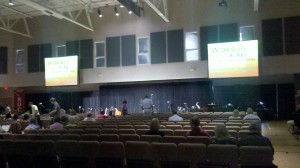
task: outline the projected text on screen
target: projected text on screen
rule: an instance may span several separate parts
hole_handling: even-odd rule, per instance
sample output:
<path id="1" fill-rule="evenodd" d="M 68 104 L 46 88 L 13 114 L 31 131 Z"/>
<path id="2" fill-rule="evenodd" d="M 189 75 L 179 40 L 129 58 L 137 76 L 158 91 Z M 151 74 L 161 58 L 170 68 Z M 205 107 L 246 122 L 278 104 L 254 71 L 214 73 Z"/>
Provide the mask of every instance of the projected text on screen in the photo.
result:
<path id="1" fill-rule="evenodd" d="M 230 42 L 226 43 L 208 44 L 208 62 L 209 78 L 218 78 L 251 77 L 259 75 L 258 64 L 258 40 L 252 40 L 248 41 Z"/>
<path id="2" fill-rule="evenodd" d="M 56 86 L 73 85 L 77 85 L 78 83 L 78 56 L 68 56 L 66 57 L 65 57 L 45 58 L 45 76 L 46 86 Z"/>

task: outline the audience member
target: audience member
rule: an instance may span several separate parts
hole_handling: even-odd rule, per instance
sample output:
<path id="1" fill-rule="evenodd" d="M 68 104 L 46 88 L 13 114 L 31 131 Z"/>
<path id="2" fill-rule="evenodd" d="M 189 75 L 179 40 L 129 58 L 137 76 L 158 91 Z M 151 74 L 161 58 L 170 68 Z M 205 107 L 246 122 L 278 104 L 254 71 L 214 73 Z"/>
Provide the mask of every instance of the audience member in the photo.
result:
<path id="1" fill-rule="evenodd" d="M 64 129 L 64 125 L 59 122 L 61 121 L 59 117 L 54 117 L 54 121 L 53 119 L 54 123 L 51 125 L 50 125 L 49 129 L 54 130 L 60 130 Z"/>
<path id="2" fill-rule="evenodd" d="M 233 111 L 233 115 L 228 118 L 231 119 L 241 119 L 241 117 L 239 115 L 239 110 L 235 109 Z"/>
<path id="3" fill-rule="evenodd" d="M 5 120 L 11 120 L 12 118 L 11 113 L 6 113 L 5 116 Z"/>
<path id="4" fill-rule="evenodd" d="M 151 122 L 150 128 L 151 129 L 144 134 L 149 135 L 160 135 L 162 137 L 164 136 L 164 132 L 160 131 L 159 132 L 160 126 L 160 124 L 158 119 L 157 118 L 153 118 Z"/>
<path id="5" fill-rule="evenodd" d="M 238 145 L 241 146 L 267 146 L 271 147 L 274 155 L 274 150 L 273 146 L 271 142 L 268 138 L 261 135 L 261 123 L 259 122 L 251 122 L 249 128 L 250 133 L 244 137 L 241 137 L 239 140 Z"/>
<path id="6" fill-rule="evenodd" d="M 61 122 L 59 122 L 65 126 L 66 124 L 67 126 L 68 121 L 68 117 L 65 115 L 61 117 Z"/>
<path id="7" fill-rule="evenodd" d="M 294 112 L 293 120 L 291 120 L 287 121 L 287 123 L 289 131 L 293 133 L 293 134 L 297 132 L 298 129 L 299 131 L 300 127 L 300 109 L 296 110 L 295 114 Z"/>
<path id="8" fill-rule="evenodd" d="M 37 130 L 41 128 L 37 125 L 37 119 L 38 118 L 34 117 L 30 119 L 30 123 L 29 124 L 25 129 L 26 130 Z"/>
<path id="9" fill-rule="evenodd" d="M 242 119 L 245 120 L 252 120 L 261 121 L 259 117 L 260 116 L 258 116 L 254 114 L 253 115 L 253 111 L 252 108 L 248 108 L 247 111 L 247 115 Z"/>
<path id="10" fill-rule="evenodd" d="M 28 114 L 24 114 L 23 117 L 23 121 L 28 121 L 29 119 L 29 115 Z"/>
<path id="11" fill-rule="evenodd" d="M 12 119 L 11 123 L 10 123 L 11 125 L 9 131 L 14 134 L 21 134 L 22 132 L 21 124 L 20 124 L 18 120 L 18 116 L 19 115 L 15 114 Z"/>
<path id="12" fill-rule="evenodd" d="M 214 130 L 215 131 L 215 135 L 211 140 L 212 143 L 215 144 L 231 144 L 235 145 L 237 144 L 237 140 L 235 138 L 231 137 L 225 125 L 223 124 L 219 124 L 221 125 L 217 125 Z"/>
<path id="13" fill-rule="evenodd" d="M 74 126 L 78 124 L 79 122 L 79 118 L 80 117 L 76 116 L 76 111 L 72 109 L 67 110 L 69 111 L 70 115 L 68 117 L 68 121 L 67 126 Z"/>
<path id="14" fill-rule="evenodd" d="M 104 119 L 108 117 L 106 116 L 104 110 L 103 112 L 103 108 L 100 112 L 100 114 L 96 117 L 99 119 Z"/>
<path id="15" fill-rule="evenodd" d="M 190 121 L 190 125 L 192 129 L 191 131 L 187 133 L 187 136 L 206 136 L 210 137 L 211 136 L 207 133 L 209 132 L 207 132 L 200 127 L 200 120 L 198 116 L 195 116 L 191 118 Z"/>
<path id="16" fill-rule="evenodd" d="M 183 118 L 178 115 L 176 110 L 172 110 L 173 115 L 169 117 L 168 121 L 178 122 L 183 121 Z"/>
<path id="17" fill-rule="evenodd" d="M 84 119 L 84 121 L 96 121 L 93 117 L 92 119 L 92 114 L 91 113 L 87 113 L 87 115 Z"/>

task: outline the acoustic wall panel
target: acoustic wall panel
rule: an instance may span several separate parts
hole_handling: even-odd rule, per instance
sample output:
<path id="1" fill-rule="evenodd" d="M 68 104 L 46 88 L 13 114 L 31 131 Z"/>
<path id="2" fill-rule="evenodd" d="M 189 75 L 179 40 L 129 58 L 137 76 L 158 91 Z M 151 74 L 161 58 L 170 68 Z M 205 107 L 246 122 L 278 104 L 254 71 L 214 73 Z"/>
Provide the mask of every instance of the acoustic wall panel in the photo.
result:
<path id="1" fill-rule="evenodd" d="M 106 55 L 107 61 L 107 67 L 119 67 L 120 65 L 120 37 L 118 36 L 116 37 L 107 37 L 106 40 L 106 45 L 107 57 Z"/>
<path id="2" fill-rule="evenodd" d="M 127 66 L 136 65 L 136 36 L 134 35 L 126 35 L 121 37 L 121 41 L 122 47 L 121 46 L 122 54 L 122 66 Z"/>
<path id="3" fill-rule="evenodd" d="M 39 66 L 40 62 L 40 57 L 39 59 L 40 53 L 40 45 L 29 45 L 28 48 L 27 53 L 28 51 L 27 55 L 28 59 L 28 73 L 30 73 L 39 72 L 40 64 Z"/>
<path id="4" fill-rule="evenodd" d="M 40 47 L 39 66 L 39 70 L 40 72 L 44 72 L 45 70 L 44 60 L 45 58 L 49 58 L 52 57 L 52 44 L 50 43 L 46 44 L 41 44 Z"/>
<path id="5" fill-rule="evenodd" d="M 276 19 L 272 19 L 264 20 L 262 22 L 262 35 L 263 51 L 263 55 L 266 56 L 283 55 L 283 36 L 282 19 L 280 18 Z"/>
<path id="6" fill-rule="evenodd" d="M 6 47 L 0 47 L 0 74 L 7 74 L 8 70 L 7 71 L 8 67 L 8 48 Z"/>
<path id="7" fill-rule="evenodd" d="M 287 55 L 294 54 L 299 54 L 300 52 L 300 16 L 295 16 L 297 17 L 292 17 L 284 18 L 284 26 L 285 44 L 285 50 Z"/>
<path id="8" fill-rule="evenodd" d="M 166 32 L 162 31 L 164 32 L 154 32 L 150 34 L 151 46 L 151 63 L 154 64 L 166 63 Z"/>
<path id="9" fill-rule="evenodd" d="M 88 39 L 86 40 L 80 40 L 80 44 L 79 65 L 80 69 L 84 69 L 93 68 L 93 41 L 92 39 Z"/>
<path id="10" fill-rule="evenodd" d="M 200 27 L 200 42 L 201 56 L 201 60 L 207 60 L 208 58 L 208 49 L 207 44 L 214 43 L 218 43 L 218 29 L 217 25 L 213 26 Z"/>
<path id="11" fill-rule="evenodd" d="M 168 62 L 172 63 L 173 62 L 184 62 L 184 34 L 182 29 L 180 30 L 175 30 L 167 31 L 167 36 L 168 54 Z"/>
<path id="12" fill-rule="evenodd" d="M 239 31 L 238 24 L 236 23 L 231 23 L 229 24 L 223 24 L 219 25 L 219 42 L 230 42 L 239 41 Z"/>
<path id="13" fill-rule="evenodd" d="M 67 41 L 66 44 L 66 55 L 69 56 L 79 55 L 79 41 L 77 40 L 75 41 Z"/>

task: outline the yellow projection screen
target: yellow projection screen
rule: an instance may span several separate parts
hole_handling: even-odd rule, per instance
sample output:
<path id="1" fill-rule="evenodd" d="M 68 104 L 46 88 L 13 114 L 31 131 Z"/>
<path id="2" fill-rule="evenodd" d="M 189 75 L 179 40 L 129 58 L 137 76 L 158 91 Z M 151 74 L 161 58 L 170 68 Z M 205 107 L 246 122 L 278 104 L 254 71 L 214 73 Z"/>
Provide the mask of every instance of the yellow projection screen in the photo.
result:
<path id="1" fill-rule="evenodd" d="M 46 86 L 60 86 L 73 85 L 77 85 L 78 83 L 78 56 L 67 56 L 65 57 L 64 57 L 45 58 L 45 78 Z"/>
<path id="2" fill-rule="evenodd" d="M 250 41 L 246 41 L 232 42 L 224 43 L 208 44 L 208 64 L 209 78 L 224 78 L 247 77 L 254 77 L 259 75 L 258 62 L 258 40 L 252 40 Z"/>

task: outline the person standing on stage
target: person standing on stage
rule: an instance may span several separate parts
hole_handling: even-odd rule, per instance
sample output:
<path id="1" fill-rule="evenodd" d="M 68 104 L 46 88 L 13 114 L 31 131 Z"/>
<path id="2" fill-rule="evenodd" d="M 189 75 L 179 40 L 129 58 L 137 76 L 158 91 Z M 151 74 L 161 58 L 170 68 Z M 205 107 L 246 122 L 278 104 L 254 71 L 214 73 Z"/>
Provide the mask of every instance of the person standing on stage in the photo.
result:
<path id="1" fill-rule="evenodd" d="M 49 114 L 51 115 L 49 116 L 56 117 L 60 117 L 60 106 L 56 100 L 56 99 L 52 97 L 50 100 L 50 103 L 54 105 L 53 106 L 52 110 Z"/>
<path id="2" fill-rule="evenodd" d="M 124 116 L 128 114 L 127 106 L 127 102 L 125 99 L 123 102 L 122 113 L 123 117 Z"/>
<path id="3" fill-rule="evenodd" d="M 144 114 L 151 114 L 153 110 L 153 103 L 152 99 L 149 98 L 148 95 L 145 95 L 144 99 L 142 100 L 141 101 L 141 106 Z"/>
<path id="4" fill-rule="evenodd" d="M 34 102 L 29 102 L 28 105 L 31 109 L 31 114 L 32 112 L 33 117 L 35 117 L 39 126 L 42 127 L 42 124 L 40 118 L 40 114 L 37 106 L 32 103 Z"/>

